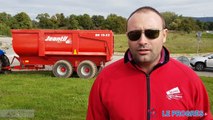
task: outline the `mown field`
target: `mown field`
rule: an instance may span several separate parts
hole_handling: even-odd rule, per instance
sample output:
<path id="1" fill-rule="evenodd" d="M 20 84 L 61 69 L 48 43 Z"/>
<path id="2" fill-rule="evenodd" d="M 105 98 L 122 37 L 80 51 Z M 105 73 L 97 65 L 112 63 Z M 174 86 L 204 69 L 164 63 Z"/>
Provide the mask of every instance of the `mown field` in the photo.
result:
<path id="1" fill-rule="evenodd" d="M 19 109 L 28 110 L 34 110 L 34 118 L 19 118 L 19 120 L 84 120 L 86 116 L 88 98 L 91 87 L 94 79 L 84 80 L 86 79 L 81 79 L 76 77 L 70 78 L 60 78 L 52 77 L 52 72 L 13 72 L 12 74 L 0 75 L 0 110 L 15 110 Z M 211 103 L 211 110 L 213 113 L 213 78 L 205 77 L 201 77 L 208 91 L 210 97 Z M 12 118 L 0 118 L 0 120 L 8 120 Z"/>
<path id="2" fill-rule="evenodd" d="M 167 40 L 165 46 L 169 49 L 171 53 L 197 53 L 198 40 L 195 32 L 189 34 L 185 33 L 177 32 L 169 32 Z M 201 40 L 199 44 L 199 53 L 206 53 L 213 52 L 213 34 L 211 34 L 203 33 L 201 39 Z M 115 51 L 118 52 L 125 52 L 128 47 L 126 35 L 124 34 L 118 34 L 120 35 L 115 35 Z"/>

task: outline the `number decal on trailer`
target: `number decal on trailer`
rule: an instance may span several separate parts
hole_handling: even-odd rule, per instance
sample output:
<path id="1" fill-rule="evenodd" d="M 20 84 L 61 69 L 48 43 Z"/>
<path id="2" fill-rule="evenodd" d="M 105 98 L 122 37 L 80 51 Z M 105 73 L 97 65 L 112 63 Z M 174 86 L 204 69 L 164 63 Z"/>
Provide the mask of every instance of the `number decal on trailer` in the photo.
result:
<path id="1" fill-rule="evenodd" d="M 95 37 L 110 37 L 110 34 L 102 34 L 99 33 L 95 34 Z"/>

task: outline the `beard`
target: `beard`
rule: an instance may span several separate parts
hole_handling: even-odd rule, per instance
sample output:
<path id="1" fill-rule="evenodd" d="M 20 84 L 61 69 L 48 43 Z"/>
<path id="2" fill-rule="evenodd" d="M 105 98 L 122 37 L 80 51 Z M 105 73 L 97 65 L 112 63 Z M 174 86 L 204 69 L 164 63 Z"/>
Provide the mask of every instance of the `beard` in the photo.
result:
<path id="1" fill-rule="evenodd" d="M 160 55 L 161 57 L 160 53 L 156 53 L 152 51 L 154 50 L 148 48 L 142 47 L 142 48 L 131 50 L 130 48 L 130 51 L 132 55 L 132 57 L 136 63 L 140 66 L 155 64 L 157 64 L 160 59 Z"/>

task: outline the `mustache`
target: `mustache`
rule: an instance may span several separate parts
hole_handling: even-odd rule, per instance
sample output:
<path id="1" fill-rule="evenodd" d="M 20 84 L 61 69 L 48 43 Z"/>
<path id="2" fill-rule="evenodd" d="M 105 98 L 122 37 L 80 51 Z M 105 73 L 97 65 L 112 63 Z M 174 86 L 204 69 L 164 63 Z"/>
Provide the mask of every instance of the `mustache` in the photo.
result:
<path id="1" fill-rule="evenodd" d="M 138 50 L 151 49 L 148 45 L 141 45 L 137 47 Z"/>

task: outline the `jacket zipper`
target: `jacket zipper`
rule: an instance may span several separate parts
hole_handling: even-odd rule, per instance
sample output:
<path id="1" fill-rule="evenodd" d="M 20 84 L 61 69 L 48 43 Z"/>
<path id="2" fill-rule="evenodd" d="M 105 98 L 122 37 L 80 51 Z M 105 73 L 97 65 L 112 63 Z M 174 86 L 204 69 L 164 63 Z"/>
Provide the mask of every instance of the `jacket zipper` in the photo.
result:
<path id="1" fill-rule="evenodd" d="M 151 97 L 150 93 L 151 95 L 150 90 L 150 75 L 146 74 L 146 79 L 147 83 L 146 81 L 147 91 L 147 120 L 150 120 L 150 111 L 151 113 L 150 108 L 150 103 L 151 99 L 150 95 Z"/>

